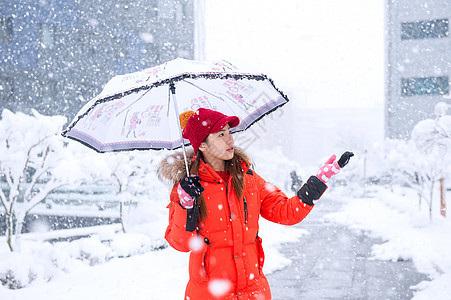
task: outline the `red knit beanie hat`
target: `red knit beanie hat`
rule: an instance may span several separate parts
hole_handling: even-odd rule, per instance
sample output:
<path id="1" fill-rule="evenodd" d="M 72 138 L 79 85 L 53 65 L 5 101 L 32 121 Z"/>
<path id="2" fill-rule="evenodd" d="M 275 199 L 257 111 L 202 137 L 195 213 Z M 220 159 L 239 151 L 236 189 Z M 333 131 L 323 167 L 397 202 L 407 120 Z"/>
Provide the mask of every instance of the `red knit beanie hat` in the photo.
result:
<path id="1" fill-rule="evenodd" d="M 212 110 L 203 108 L 199 108 L 196 112 L 189 111 L 185 112 L 180 115 L 181 126 L 183 130 L 182 134 L 184 138 L 188 139 L 194 149 L 195 154 L 197 152 L 201 143 L 206 139 L 209 134 L 218 132 L 228 124 L 232 128 L 237 126 L 240 122 L 239 118 L 235 116 L 227 116 L 219 112 Z"/>

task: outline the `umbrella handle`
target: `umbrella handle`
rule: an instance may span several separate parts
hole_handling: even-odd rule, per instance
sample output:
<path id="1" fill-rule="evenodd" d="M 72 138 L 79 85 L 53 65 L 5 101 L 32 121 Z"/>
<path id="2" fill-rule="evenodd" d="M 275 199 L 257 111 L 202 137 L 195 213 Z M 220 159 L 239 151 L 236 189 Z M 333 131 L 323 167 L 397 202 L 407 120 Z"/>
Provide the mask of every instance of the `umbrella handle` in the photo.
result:
<path id="1" fill-rule="evenodd" d="M 179 116 L 179 112 L 177 104 L 175 90 L 176 90 L 175 85 L 172 81 L 169 86 L 171 92 L 174 105 L 175 112 L 176 114 L 176 118 L 178 126 L 182 148 L 182 150 L 184 158 L 185 163 L 186 171 L 187 176 L 190 176 L 188 165 L 185 148 L 184 141 L 182 133 L 180 121 Z"/>

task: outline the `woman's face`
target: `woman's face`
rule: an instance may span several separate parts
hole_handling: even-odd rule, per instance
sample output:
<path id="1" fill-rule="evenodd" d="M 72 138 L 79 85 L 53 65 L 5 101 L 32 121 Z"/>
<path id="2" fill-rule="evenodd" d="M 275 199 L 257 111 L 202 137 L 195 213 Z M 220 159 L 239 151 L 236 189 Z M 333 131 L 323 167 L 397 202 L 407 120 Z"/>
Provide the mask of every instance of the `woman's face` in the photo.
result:
<path id="1" fill-rule="evenodd" d="M 234 142 L 233 137 L 231 134 L 231 129 L 228 123 L 225 127 L 218 132 L 209 135 L 205 142 L 202 143 L 199 149 L 202 151 L 205 158 L 209 163 L 213 163 L 216 161 L 221 160 L 223 161 L 232 159 L 234 155 Z"/>

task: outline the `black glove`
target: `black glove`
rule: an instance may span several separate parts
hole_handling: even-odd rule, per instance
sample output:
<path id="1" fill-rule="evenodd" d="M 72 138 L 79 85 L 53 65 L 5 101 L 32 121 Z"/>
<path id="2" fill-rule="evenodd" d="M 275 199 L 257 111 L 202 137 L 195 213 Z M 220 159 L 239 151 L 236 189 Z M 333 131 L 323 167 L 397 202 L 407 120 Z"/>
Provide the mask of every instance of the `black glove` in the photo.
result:
<path id="1" fill-rule="evenodd" d="M 342 168 L 346 165 L 347 165 L 351 157 L 354 156 L 354 153 L 347 151 L 340 157 L 340 159 L 338 161 L 338 165 Z"/>

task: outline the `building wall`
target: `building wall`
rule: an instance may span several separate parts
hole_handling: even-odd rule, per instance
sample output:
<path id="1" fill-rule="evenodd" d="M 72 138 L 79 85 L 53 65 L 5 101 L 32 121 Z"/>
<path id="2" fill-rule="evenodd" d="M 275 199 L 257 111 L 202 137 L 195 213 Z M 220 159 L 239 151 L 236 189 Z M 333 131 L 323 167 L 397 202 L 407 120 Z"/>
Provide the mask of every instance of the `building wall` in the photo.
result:
<path id="1" fill-rule="evenodd" d="M 439 102 L 451 103 L 449 95 L 449 80 L 451 72 L 451 46 L 449 22 L 451 18 L 451 0 L 387 0 L 386 23 L 386 105 L 385 136 L 392 138 L 408 138 L 414 125 L 421 120 L 434 117 L 434 106 Z"/>
<path id="2" fill-rule="evenodd" d="M 32 107 L 45 114 L 61 114 L 71 117 L 80 109 L 84 102 L 98 94 L 109 79 L 115 75 L 133 72 L 154 66 L 177 57 L 194 58 L 194 7 L 193 0 L 148 0 L 136 1 L 114 0 L 0 0 L 0 109 L 7 108 L 11 110 L 29 112 Z"/>

